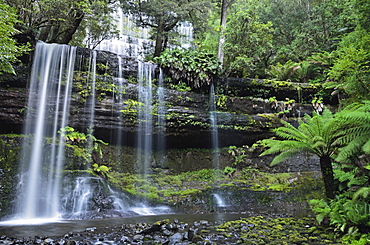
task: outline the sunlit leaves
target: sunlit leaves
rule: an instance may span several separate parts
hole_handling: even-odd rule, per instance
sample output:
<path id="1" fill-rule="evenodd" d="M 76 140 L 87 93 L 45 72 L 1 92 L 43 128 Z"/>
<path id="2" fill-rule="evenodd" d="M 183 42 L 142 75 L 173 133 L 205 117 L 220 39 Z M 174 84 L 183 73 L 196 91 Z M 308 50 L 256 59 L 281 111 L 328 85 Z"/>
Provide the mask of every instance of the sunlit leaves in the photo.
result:
<path id="1" fill-rule="evenodd" d="M 14 9 L 4 4 L 0 4 L 0 74 L 3 72 L 16 74 L 15 73 L 12 63 L 17 61 L 17 56 L 23 53 L 23 51 L 27 50 L 26 48 L 21 46 L 17 46 L 16 41 L 11 37 L 14 35 L 18 33 L 18 32 L 14 27 L 15 24 L 18 23 L 17 17 Z"/>

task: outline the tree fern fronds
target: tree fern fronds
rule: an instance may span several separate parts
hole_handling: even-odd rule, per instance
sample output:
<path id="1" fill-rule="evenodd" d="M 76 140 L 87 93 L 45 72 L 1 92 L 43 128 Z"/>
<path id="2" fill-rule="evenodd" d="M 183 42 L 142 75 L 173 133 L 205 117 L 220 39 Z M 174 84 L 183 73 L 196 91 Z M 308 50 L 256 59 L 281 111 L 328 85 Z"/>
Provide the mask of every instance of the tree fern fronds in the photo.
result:
<path id="1" fill-rule="evenodd" d="M 259 155 L 262 156 L 272 154 L 274 154 L 290 150 L 293 148 L 295 148 L 300 151 L 307 151 L 308 145 L 304 143 L 299 142 L 294 140 L 286 140 L 282 141 L 278 140 L 269 140 L 267 143 L 265 140 L 266 145 L 271 148 L 266 150 L 262 153 Z"/>
<path id="2" fill-rule="evenodd" d="M 305 124 L 301 124 L 298 128 L 299 132 L 305 136 L 305 138 L 310 138 L 314 136 L 315 135 L 317 135 L 317 130 L 314 130 L 316 129 L 307 123 L 303 123 Z"/>
<path id="3" fill-rule="evenodd" d="M 264 156 L 264 155 L 280 153 L 281 151 L 281 146 L 280 148 L 281 141 L 277 140 L 263 140 L 262 142 L 269 148 L 260 154 L 260 156 Z"/>
<path id="4" fill-rule="evenodd" d="M 362 151 L 367 154 L 370 154 L 370 139 L 368 139 L 366 143 L 362 146 Z"/>
<path id="5" fill-rule="evenodd" d="M 308 114 L 305 114 L 303 117 L 304 121 L 301 122 L 305 123 L 306 123 L 306 122 L 311 120 L 312 117 Z M 313 112 L 313 114 L 314 116 L 316 112 Z"/>
<path id="6" fill-rule="evenodd" d="M 299 140 L 307 138 L 307 136 L 298 129 L 296 128 L 292 125 L 287 122 L 283 121 L 282 120 L 282 125 L 283 123 L 284 127 L 280 127 L 273 130 L 277 135 L 284 138 L 287 137 L 287 139 L 294 139 Z"/>
<path id="7" fill-rule="evenodd" d="M 271 147 L 259 155 L 261 156 L 279 153 L 273 160 L 270 165 L 274 165 L 300 153 L 309 152 L 317 155 L 320 159 L 320 164 L 325 185 L 326 193 L 327 197 L 331 199 L 335 197 L 335 191 L 337 190 L 337 186 L 334 181 L 332 165 L 332 155 L 337 152 L 339 144 L 337 142 L 338 137 L 342 136 L 344 134 L 341 130 L 343 121 L 337 120 L 327 108 L 323 114 L 323 116 L 313 112 L 313 116 L 305 115 L 302 120 L 299 120 L 299 126 L 296 128 L 286 122 L 283 122 L 283 126 L 276 129 L 274 131 L 278 136 L 286 140 L 270 140 L 266 146 Z M 336 125 L 337 122 L 340 125 Z"/>
<path id="8" fill-rule="evenodd" d="M 274 130 L 275 134 L 280 137 L 290 140 L 307 141 L 309 140 L 309 137 L 308 137 L 298 130 L 297 129 L 293 130 L 286 128 L 279 128 L 276 130 Z"/>
<path id="9" fill-rule="evenodd" d="M 322 134 L 323 126 L 324 128 L 324 123 L 319 116 L 314 116 L 310 121 L 303 125 L 300 126 L 309 126 L 310 130 L 311 133 L 312 131 L 312 135 L 320 135 Z"/>
<path id="10" fill-rule="evenodd" d="M 345 147 L 341 148 L 339 152 L 337 158 L 336 156 L 336 161 L 341 162 L 349 162 L 352 157 L 360 154 L 362 150 L 362 146 L 368 141 L 368 138 L 366 137 L 362 137 L 360 138 L 356 138 L 356 139 L 349 142 Z"/>
<path id="11" fill-rule="evenodd" d="M 330 109 L 325 108 L 322 113 L 321 116 L 323 120 L 333 119 L 334 117 L 333 113 L 329 110 Z"/>
<path id="12" fill-rule="evenodd" d="M 370 132 L 370 125 L 368 126 L 363 126 L 365 127 L 360 126 L 348 128 L 349 129 L 345 129 L 341 132 L 342 136 L 341 137 L 337 139 L 338 143 L 339 143 L 343 145 L 347 144 L 352 141 L 362 137 L 369 138 Z"/>
<path id="13" fill-rule="evenodd" d="M 343 111 L 347 111 L 345 112 L 352 111 L 356 111 L 370 112 L 370 101 L 368 100 L 366 100 L 361 102 L 356 102 L 349 105 L 344 108 Z"/>
<path id="14" fill-rule="evenodd" d="M 302 153 L 302 151 L 294 149 L 295 150 L 291 149 L 293 150 L 286 151 L 281 153 L 274 158 L 270 164 L 270 166 L 273 166 L 277 164 L 282 162 L 283 161 L 298 155 Z"/>
<path id="15" fill-rule="evenodd" d="M 312 143 L 311 147 L 314 148 L 318 149 L 318 150 L 324 154 L 326 153 L 328 145 L 326 141 L 320 136 L 316 136 L 312 139 Z"/>
<path id="16" fill-rule="evenodd" d="M 359 124 L 364 123 L 369 123 L 370 121 L 370 114 L 369 112 L 357 111 L 356 111 L 345 113 L 343 111 L 337 116 L 343 118 L 344 120 L 348 120 L 352 122 L 353 123 Z"/>

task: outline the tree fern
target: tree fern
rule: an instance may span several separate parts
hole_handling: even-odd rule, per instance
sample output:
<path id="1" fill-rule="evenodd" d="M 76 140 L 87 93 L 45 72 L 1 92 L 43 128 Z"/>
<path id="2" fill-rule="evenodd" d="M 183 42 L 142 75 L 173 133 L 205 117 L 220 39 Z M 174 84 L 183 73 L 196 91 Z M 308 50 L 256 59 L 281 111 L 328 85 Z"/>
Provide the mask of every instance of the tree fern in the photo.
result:
<path id="1" fill-rule="evenodd" d="M 283 140 L 265 140 L 264 143 L 269 149 L 265 150 L 261 155 L 262 156 L 269 154 L 279 154 L 272 160 L 271 165 L 277 164 L 298 154 L 308 152 L 315 154 L 320 158 L 320 164 L 323 176 L 327 197 L 334 198 L 334 193 L 337 188 L 334 180 L 331 155 L 336 152 L 340 145 L 336 141 L 338 137 L 342 135 L 341 126 L 340 121 L 336 120 L 331 112 L 326 108 L 321 115 L 314 113 L 313 116 L 305 115 L 303 119 L 299 121 L 299 126 L 296 128 L 290 124 L 283 121 L 283 126 L 274 130 L 277 136 L 283 138 Z"/>
<path id="2" fill-rule="evenodd" d="M 350 162 L 352 157 L 365 153 L 370 154 L 370 101 L 365 101 L 362 103 L 356 103 L 352 104 L 344 109 L 344 110 L 337 114 L 338 119 L 347 123 L 350 127 L 344 130 L 343 131 L 343 135 L 336 141 L 340 144 L 345 144 L 346 146 L 342 148 L 336 160 L 340 162 Z"/>

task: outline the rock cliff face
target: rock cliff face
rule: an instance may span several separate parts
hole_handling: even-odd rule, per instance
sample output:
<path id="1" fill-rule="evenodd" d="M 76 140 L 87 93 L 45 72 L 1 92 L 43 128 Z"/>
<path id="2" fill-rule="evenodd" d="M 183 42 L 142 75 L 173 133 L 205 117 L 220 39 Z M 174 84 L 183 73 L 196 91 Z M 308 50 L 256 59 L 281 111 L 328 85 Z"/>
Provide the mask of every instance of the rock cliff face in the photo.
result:
<path id="1" fill-rule="evenodd" d="M 138 112 L 136 107 L 132 107 L 132 102 L 138 100 L 138 86 L 137 82 L 138 62 L 130 57 L 119 57 L 115 54 L 103 51 L 97 51 L 97 78 L 94 123 L 96 137 L 113 144 L 116 135 L 119 130 L 125 138 L 125 145 L 135 146 L 135 136 L 138 130 Z M 298 117 L 312 110 L 310 106 L 294 105 L 288 111 L 284 108 L 273 107 L 267 99 L 259 99 L 248 97 L 238 97 L 228 95 L 231 91 L 225 91 L 224 95 L 219 95 L 214 98 L 218 105 L 217 112 L 217 125 L 220 147 L 232 145 L 249 145 L 260 139 L 270 136 L 270 129 L 279 125 L 278 116 L 282 115 L 292 117 Z M 167 148 L 211 148 L 211 127 L 209 95 L 189 92 L 180 92 L 176 90 L 164 89 L 165 112 L 166 118 L 165 133 Z M 27 91 L 30 67 L 18 67 L 18 76 L 3 75 L 0 79 L 0 133 L 22 133 L 27 105 Z M 85 128 L 88 120 L 86 111 L 84 107 L 88 98 L 87 83 L 89 61 L 93 51 L 78 47 L 77 52 L 75 73 L 69 121 L 69 126 L 79 129 Z M 238 90 L 235 89 L 237 81 L 228 82 L 218 82 L 219 91 L 229 89 L 241 95 L 253 85 L 245 86 L 245 81 L 239 80 Z M 119 61 L 121 63 L 123 78 L 123 93 L 118 95 L 115 89 L 119 81 L 118 74 Z M 158 87 L 153 85 L 153 104 L 158 103 L 157 92 Z M 154 123 L 153 128 L 154 139 L 158 132 L 158 125 Z M 157 113 L 153 111 L 153 122 L 157 120 Z M 123 97 L 118 101 L 117 96 Z"/>

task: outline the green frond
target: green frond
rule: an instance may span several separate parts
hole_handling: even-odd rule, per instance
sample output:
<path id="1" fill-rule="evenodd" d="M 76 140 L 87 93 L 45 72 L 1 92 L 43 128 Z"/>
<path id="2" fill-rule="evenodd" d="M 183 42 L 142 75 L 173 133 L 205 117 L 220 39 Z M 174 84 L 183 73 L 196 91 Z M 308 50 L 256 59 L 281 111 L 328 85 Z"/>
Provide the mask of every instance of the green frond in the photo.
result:
<path id="1" fill-rule="evenodd" d="M 362 102 L 356 102 L 349 105 L 345 107 L 342 111 L 347 113 L 353 111 L 359 111 L 370 112 L 370 101 L 368 100 L 366 100 Z"/>
<path id="2" fill-rule="evenodd" d="M 362 150 L 365 152 L 363 153 L 370 154 L 370 138 L 369 138 L 366 143 L 362 146 Z"/>
<path id="3" fill-rule="evenodd" d="M 368 138 L 369 138 L 370 132 L 370 125 L 368 126 L 356 126 L 342 130 L 342 135 L 337 141 L 342 145 L 350 143 L 352 141 L 363 137 Z"/>
<path id="4" fill-rule="evenodd" d="M 287 122 L 283 121 L 280 122 L 285 126 L 274 129 L 273 132 L 275 132 L 277 136 L 287 139 L 291 140 L 304 141 L 307 139 L 307 136 L 302 132 L 298 129 L 296 128 L 292 125 Z"/>
<path id="5" fill-rule="evenodd" d="M 370 122 L 370 114 L 369 112 L 355 111 L 354 112 L 338 115 L 346 120 L 358 125 L 359 124 L 369 124 Z"/>
<path id="6" fill-rule="evenodd" d="M 323 137 L 319 137 L 317 136 L 312 140 L 312 144 L 313 143 L 311 147 L 314 149 L 315 149 L 319 152 L 321 153 L 318 155 L 321 155 L 325 153 L 326 153 L 326 149 L 328 148 L 328 144 L 321 138 Z"/>
<path id="7" fill-rule="evenodd" d="M 330 109 L 325 108 L 322 113 L 321 116 L 323 119 L 324 120 L 333 119 L 334 117 L 333 113 L 329 110 Z"/>
<path id="8" fill-rule="evenodd" d="M 341 162 L 348 162 L 350 158 L 357 155 L 361 152 L 362 148 L 362 146 L 370 139 L 367 137 L 359 137 L 355 139 L 347 143 L 347 144 L 345 147 L 341 148 L 339 153 L 336 159 L 336 161 Z"/>
<path id="9" fill-rule="evenodd" d="M 298 155 L 302 153 L 303 152 L 305 152 L 301 150 L 303 149 L 292 149 L 288 151 L 285 151 L 281 153 L 274 158 L 270 164 L 270 166 L 273 166 L 283 161 Z"/>
<path id="10" fill-rule="evenodd" d="M 308 136 L 311 137 L 318 135 L 322 136 L 322 135 L 326 134 L 328 129 L 330 130 L 332 128 L 328 128 L 327 125 L 331 123 L 334 119 L 333 115 L 330 110 L 329 110 L 325 108 L 322 115 L 318 115 L 320 114 L 314 112 L 312 117 L 308 116 L 309 115 L 305 116 L 305 123 L 301 123 L 298 129 Z"/>
<path id="11" fill-rule="evenodd" d="M 298 127 L 298 128 L 301 133 L 305 135 L 306 138 L 310 138 L 317 134 L 315 131 L 316 131 L 310 124 L 306 123 L 302 124 Z"/>
<path id="12" fill-rule="evenodd" d="M 272 163 L 275 164 L 281 161 L 285 158 L 298 153 L 305 152 L 310 152 L 319 156 L 333 154 L 339 145 L 335 140 L 342 135 L 341 126 L 336 124 L 337 122 L 332 113 L 327 108 L 323 114 L 323 115 L 314 112 L 312 116 L 306 114 L 303 119 L 299 121 L 299 126 L 296 128 L 292 125 L 286 122 L 282 122 L 283 126 L 276 129 L 274 131 L 276 135 L 286 140 L 281 140 L 269 141 L 268 147 L 271 147 L 260 155 L 276 154 L 280 153 Z"/>
<path id="13" fill-rule="evenodd" d="M 300 131 L 296 129 L 292 130 L 288 128 L 284 128 L 280 127 L 273 131 L 275 132 L 277 136 L 290 140 L 303 141 L 301 142 L 308 141 L 309 139 L 309 137 L 308 137 Z"/>
<path id="14" fill-rule="evenodd" d="M 304 118 L 303 122 L 307 122 L 307 121 L 311 120 L 312 117 L 308 114 L 306 114 L 302 117 Z M 313 115 L 317 115 L 317 113 L 315 112 L 313 112 Z"/>
<path id="15" fill-rule="evenodd" d="M 260 156 L 262 156 L 272 154 L 280 153 L 285 151 L 289 151 L 293 149 L 297 149 L 297 150 L 302 152 L 304 151 L 308 151 L 307 149 L 309 148 L 309 144 L 293 140 L 270 140 L 267 145 L 268 149 L 261 153 Z"/>

